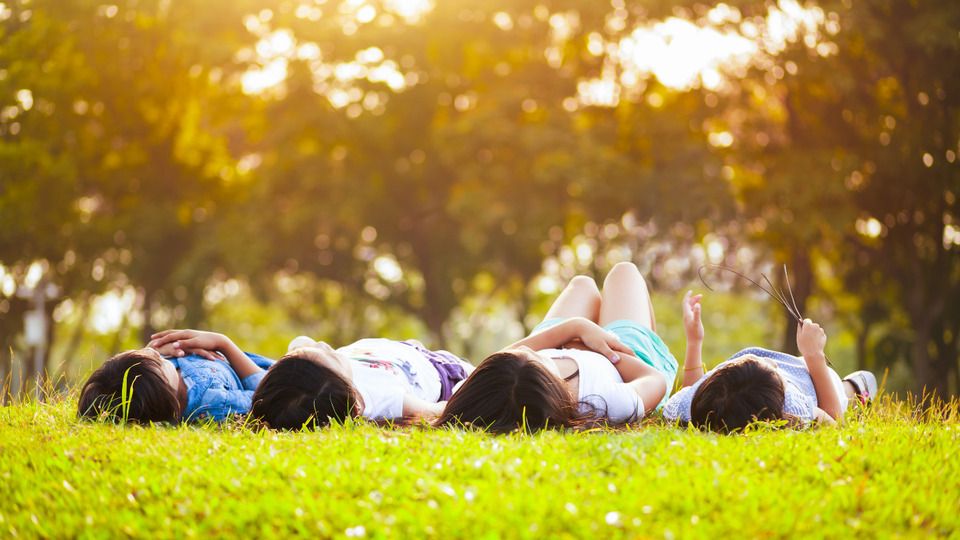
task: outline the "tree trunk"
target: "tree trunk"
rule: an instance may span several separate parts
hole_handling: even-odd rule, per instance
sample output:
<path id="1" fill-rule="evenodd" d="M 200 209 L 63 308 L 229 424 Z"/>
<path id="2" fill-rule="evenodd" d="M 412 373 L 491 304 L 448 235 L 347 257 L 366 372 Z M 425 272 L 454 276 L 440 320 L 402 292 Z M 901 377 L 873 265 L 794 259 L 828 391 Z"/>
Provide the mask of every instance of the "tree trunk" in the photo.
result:
<path id="1" fill-rule="evenodd" d="M 946 400 L 954 393 L 951 390 L 951 380 L 953 372 L 957 364 L 957 352 L 955 344 L 955 335 L 947 331 L 945 322 L 941 319 L 935 327 L 932 342 L 935 346 L 937 355 L 933 364 L 936 375 L 936 387 L 941 397 Z"/>
<path id="2" fill-rule="evenodd" d="M 447 344 L 444 329 L 444 325 L 446 321 L 446 317 L 434 306 L 428 301 L 423 310 L 423 319 L 426 324 L 437 347 L 441 349 L 446 349 Z"/>
<path id="3" fill-rule="evenodd" d="M 142 316 L 143 314 L 143 325 L 141 329 L 141 344 L 146 345 L 151 339 L 151 337 L 155 330 L 152 325 L 152 314 L 154 306 L 154 299 L 155 295 L 153 290 L 145 289 L 143 295 Z"/>
<path id="4" fill-rule="evenodd" d="M 530 335 L 533 329 L 527 323 L 527 315 L 529 314 L 532 303 L 527 287 L 524 287 L 520 298 L 519 313 L 519 320 L 523 329 L 524 337 Z"/>
<path id="5" fill-rule="evenodd" d="M 85 296 L 80 300 L 81 306 L 81 310 L 77 325 L 72 334 L 63 355 L 56 375 L 54 381 L 59 389 L 65 389 L 69 375 L 69 370 L 72 365 L 84 333 L 85 327 L 89 317 L 91 302 L 89 296 Z"/>
<path id="6" fill-rule="evenodd" d="M 52 349 L 55 342 L 56 334 L 56 328 L 52 313 L 59 303 L 56 302 L 48 302 L 44 314 L 47 322 L 45 340 L 45 345 L 38 375 L 36 379 L 38 400 L 46 397 L 47 387 L 47 382 L 49 378 L 50 360 L 52 357 Z"/>
<path id="7" fill-rule="evenodd" d="M 868 369 L 867 364 L 867 343 L 871 325 L 867 323 L 864 323 L 856 335 L 856 365 L 858 370 L 863 370 Z"/>
<path id="8" fill-rule="evenodd" d="M 916 378 L 915 389 L 926 405 L 938 399 L 947 399 L 949 395 L 949 368 L 950 362 L 956 363 L 956 354 L 952 354 L 937 338 L 934 334 L 935 325 L 931 324 L 928 316 L 913 320 L 915 334 L 911 348 L 914 371 Z"/>
<path id="9" fill-rule="evenodd" d="M 436 346 L 440 348 L 446 348 L 446 338 L 443 327 L 450 312 L 447 301 L 448 295 L 439 287 L 450 287 L 444 272 L 438 272 L 434 265 L 438 264 L 432 257 L 432 248 L 428 239 L 429 231 L 423 234 L 412 234 L 411 244 L 415 253 L 424 282 L 424 302 L 423 307 L 419 309 L 422 319 L 428 328 Z"/>
<path id="10" fill-rule="evenodd" d="M 13 390 L 12 358 L 13 350 L 11 346 L 7 346 L 0 349 L 0 406 L 7 405 L 9 396 Z"/>
<path id="11" fill-rule="evenodd" d="M 947 364 L 943 364 L 946 345 L 944 341 L 944 300 L 933 291 L 927 291 L 922 281 L 913 285 L 906 298 L 907 313 L 914 331 L 913 341 L 911 348 L 915 378 L 915 389 L 925 404 L 933 402 L 938 398 L 947 399 L 949 385 Z"/>
<path id="12" fill-rule="evenodd" d="M 129 327 L 130 321 L 129 315 L 125 313 L 122 318 L 120 324 L 115 333 L 113 342 L 109 353 L 112 355 L 120 353 L 124 349 L 123 344 L 125 335 Z M 150 339 L 150 334 L 147 334 L 143 340 L 141 345 L 146 346 Z"/>
<path id="13" fill-rule="evenodd" d="M 813 273 L 810 258 L 806 252 L 795 250 L 790 256 L 787 267 L 790 272 L 790 288 L 787 284 L 780 269 L 774 270 L 780 278 L 776 280 L 785 296 L 788 303 L 792 303 L 794 298 L 800 314 L 806 316 L 807 301 L 812 292 L 813 282 Z M 796 344 L 798 325 L 796 320 L 789 310 L 783 307 L 782 312 L 785 318 L 785 329 L 781 350 L 794 355 L 799 354 Z M 790 293 L 792 287 L 792 298 Z"/>

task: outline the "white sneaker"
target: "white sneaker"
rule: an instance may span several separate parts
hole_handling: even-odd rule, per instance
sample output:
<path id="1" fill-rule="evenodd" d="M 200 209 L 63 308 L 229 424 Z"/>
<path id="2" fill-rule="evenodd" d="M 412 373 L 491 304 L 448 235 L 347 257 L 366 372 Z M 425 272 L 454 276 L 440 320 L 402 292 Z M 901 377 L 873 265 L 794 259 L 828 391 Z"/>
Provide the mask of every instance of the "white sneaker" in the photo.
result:
<path id="1" fill-rule="evenodd" d="M 851 373 L 842 380 L 850 382 L 853 385 L 855 392 L 861 403 L 865 404 L 871 400 L 877 395 L 878 389 L 876 378 L 871 372 L 862 370 Z"/>
<path id="2" fill-rule="evenodd" d="M 299 348 L 310 347 L 317 347 L 317 342 L 310 337 L 301 335 L 296 337 L 289 343 L 287 351 L 288 353 L 294 350 Z"/>

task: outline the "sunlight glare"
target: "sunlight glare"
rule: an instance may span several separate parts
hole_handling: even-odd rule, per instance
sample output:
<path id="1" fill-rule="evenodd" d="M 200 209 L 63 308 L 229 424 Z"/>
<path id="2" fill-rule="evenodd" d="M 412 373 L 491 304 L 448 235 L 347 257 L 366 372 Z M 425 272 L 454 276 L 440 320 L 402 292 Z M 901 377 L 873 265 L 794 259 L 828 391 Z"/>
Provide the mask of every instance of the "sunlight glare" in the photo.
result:
<path id="1" fill-rule="evenodd" d="M 89 328 L 102 335 L 117 331 L 123 323 L 125 313 L 134 311 L 137 296 L 133 287 L 127 287 L 120 292 L 116 291 L 111 291 L 94 299 L 89 324 Z"/>
<path id="2" fill-rule="evenodd" d="M 16 281 L 13 275 L 6 271 L 4 267 L 0 264 L 0 293 L 8 297 L 13 296 L 16 290 Z"/>
<path id="3" fill-rule="evenodd" d="M 364 64 L 373 64 L 381 62 L 384 58 L 384 53 L 379 47 L 371 47 L 357 52 L 356 57 L 357 61 Z"/>
<path id="4" fill-rule="evenodd" d="M 510 31 L 513 27 L 513 21 L 511 16 L 507 13 L 502 11 L 494 14 L 492 19 L 494 24 L 499 28 L 504 31 Z"/>
<path id="5" fill-rule="evenodd" d="M 33 106 L 34 101 L 32 92 L 28 89 L 21 89 L 16 92 L 16 98 L 20 105 L 23 111 L 29 111 Z"/>
<path id="6" fill-rule="evenodd" d="M 288 68 L 288 62 L 286 58 L 276 58 L 260 69 L 252 69 L 243 73 L 241 80 L 242 89 L 245 94 L 258 94 L 275 87 L 286 80 Z"/>
<path id="7" fill-rule="evenodd" d="M 552 14 L 549 18 L 549 23 L 551 28 L 552 38 L 555 41 L 564 42 L 571 38 L 579 28 L 580 24 L 579 14 L 573 10 L 569 12 L 557 13 Z"/>
<path id="8" fill-rule="evenodd" d="M 364 24 L 368 23 L 374 20 L 377 14 L 377 10 L 374 6 L 367 4 L 362 7 L 357 11 L 355 15 L 357 22 Z"/>
<path id="9" fill-rule="evenodd" d="M 29 267 L 24 280 L 25 287 L 29 289 L 36 287 L 46 270 L 45 262 L 34 261 Z"/>
<path id="10" fill-rule="evenodd" d="M 542 275 L 537 280 L 536 290 L 541 294 L 546 295 L 555 295 L 559 289 L 559 285 L 556 279 L 550 276 Z"/>
<path id="11" fill-rule="evenodd" d="M 292 53 L 296 42 L 292 32 L 287 29 L 282 29 L 276 31 L 262 39 L 256 45 L 256 51 L 261 58 L 271 58 L 281 56 L 286 56 Z"/>
<path id="12" fill-rule="evenodd" d="M 624 70 L 653 75 L 665 86 L 680 90 L 691 88 L 701 81 L 701 74 L 712 72 L 703 79 L 712 89 L 720 86 L 719 68 L 725 65 L 748 63 L 757 51 L 757 44 L 733 32 L 722 32 L 712 28 L 702 28 L 689 21 L 677 18 L 671 18 L 647 28 L 639 28 L 619 43 L 618 57 Z"/>
<path id="13" fill-rule="evenodd" d="M 728 131 L 722 131 L 720 132 L 711 132 L 708 136 L 708 141 L 712 146 L 722 148 L 730 147 L 734 143 L 734 138 L 732 133 Z"/>
<path id="14" fill-rule="evenodd" d="M 385 9 L 401 17 L 406 23 L 411 24 L 419 22 L 421 18 L 433 9 L 433 2 L 430 0 L 385 0 L 383 3 Z"/>
<path id="15" fill-rule="evenodd" d="M 955 246 L 960 246 L 960 227 L 957 227 L 951 224 L 946 224 L 944 228 L 943 239 L 943 243 L 945 250 Z"/>
<path id="16" fill-rule="evenodd" d="M 319 47 L 316 43 L 305 43 L 297 47 L 296 56 L 297 59 L 311 61 L 321 59 L 322 53 Z"/>
<path id="17" fill-rule="evenodd" d="M 619 74 L 619 85 L 630 96 L 640 95 L 651 76 L 670 89 L 681 91 L 699 87 L 720 92 L 730 76 L 741 76 L 750 65 L 768 69 L 773 64 L 769 58 L 782 52 L 788 44 L 799 41 L 823 57 L 836 53 L 837 45 L 821 39 L 820 29 L 829 23 L 838 28 L 834 13 L 829 16 L 819 7 L 804 8 L 797 0 L 779 0 L 767 10 L 766 16 L 743 20 L 741 12 L 735 7 L 721 3 L 709 11 L 703 19 L 693 21 L 678 17 L 671 17 L 635 28 L 632 32 L 615 42 L 607 42 L 602 35 L 594 32 L 587 36 L 587 51 L 594 56 L 608 55 Z M 583 81 L 577 86 L 581 103 L 615 107 L 619 100 L 609 86 L 616 82 L 607 76 Z M 718 146 L 726 146 L 727 136 L 715 138 Z"/>
<path id="18" fill-rule="evenodd" d="M 858 233 L 869 238 L 876 238 L 883 234 L 885 227 L 880 221 L 873 217 L 870 217 L 866 219 L 861 218 L 856 220 L 855 227 Z"/>
<path id="19" fill-rule="evenodd" d="M 609 68 L 605 68 L 600 78 L 596 78 L 578 81 L 577 90 L 579 101 L 584 105 L 591 106 L 614 107 L 619 103 L 621 86 L 618 84 L 613 70 Z"/>
<path id="20" fill-rule="evenodd" d="M 403 276 L 403 272 L 401 267 L 397 260 L 391 255 L 381 255 L 374 259 L 373 264 L 375 272 L 385 281 L 392 283 L 396 283 L 402 280 Z"/>

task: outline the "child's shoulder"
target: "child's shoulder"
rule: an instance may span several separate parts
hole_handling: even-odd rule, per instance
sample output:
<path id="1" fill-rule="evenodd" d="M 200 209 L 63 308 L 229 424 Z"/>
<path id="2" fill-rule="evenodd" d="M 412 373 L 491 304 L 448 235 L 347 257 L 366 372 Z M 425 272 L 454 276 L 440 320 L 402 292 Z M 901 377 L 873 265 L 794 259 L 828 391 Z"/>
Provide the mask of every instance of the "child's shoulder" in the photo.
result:
<path id="1" fill-rule="evenodd" d="M 797 357 L 784 352 L 758 347 L 749 347 L 739 351 L 729 358 L 732 360 L 749 354 L 763 358 L 768 358 L 776 360 L 789 361 L 793 361 L 797 360 Z"/>

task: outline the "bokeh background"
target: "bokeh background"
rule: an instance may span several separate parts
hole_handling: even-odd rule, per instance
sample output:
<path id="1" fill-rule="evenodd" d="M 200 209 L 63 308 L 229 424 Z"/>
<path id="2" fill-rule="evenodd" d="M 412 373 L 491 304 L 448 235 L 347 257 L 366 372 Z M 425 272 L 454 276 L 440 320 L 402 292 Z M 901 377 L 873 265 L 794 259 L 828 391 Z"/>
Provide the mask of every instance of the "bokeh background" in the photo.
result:
<path id="1" fill-rule="evenodd" d="M 115 351 L 140 346 L 152 331 L 168 327 L 197 327 L 225 332 L 245 349 L 279 357 L 291 337 L 305 333 L 338 345 L 363 336 L 415 337 L 477 360 L 531 330 L 566 280 L 579 272 L 601 277 L 616 261 L 636 261 L 654 289 L 659 329 L 678 357 L 684 353 L 678 303 L 686 289 L 707 290 L 697 271 L 704 264 L 724 264 L 783 288 L 785 264 L 800 311 L 827 325 L 828 354 L 840 372 L 865 367 L 888 375 L 887 388 L 957 395 L 960 322 L 960 167 L 960 3 L 950 0 L 734 1 L 716 4 L 687 1 L 325 0 L 23 0 L 0 3 L 0 370 L 7 400 L 31 389 L 38 374 L 52 387 L 68 388 Z M 746 345 L 794 350 L 795 325 L 782 307 L 731 273 L 708 272 L 706 363 L 713 364 Z"/>

